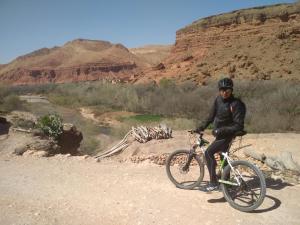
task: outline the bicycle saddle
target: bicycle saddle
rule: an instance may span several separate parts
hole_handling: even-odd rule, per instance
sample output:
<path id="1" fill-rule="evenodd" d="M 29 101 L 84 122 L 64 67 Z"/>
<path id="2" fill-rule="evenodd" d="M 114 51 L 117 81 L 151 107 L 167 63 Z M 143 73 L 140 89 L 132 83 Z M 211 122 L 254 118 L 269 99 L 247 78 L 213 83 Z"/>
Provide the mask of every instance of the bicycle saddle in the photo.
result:
<path id="1" fill-rule="evenodd" d="M 243 130 L 244 131 L 239 131 L 235 133 L 235 136 L 243 136 L 247 134 L 247 132 Z"/>

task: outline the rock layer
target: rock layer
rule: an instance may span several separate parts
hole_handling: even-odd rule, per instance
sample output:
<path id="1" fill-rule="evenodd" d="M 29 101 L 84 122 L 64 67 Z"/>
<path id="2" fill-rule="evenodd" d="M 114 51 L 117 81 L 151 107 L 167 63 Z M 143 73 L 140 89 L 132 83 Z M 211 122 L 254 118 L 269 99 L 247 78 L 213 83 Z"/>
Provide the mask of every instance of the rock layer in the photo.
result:
<path id="1" fill-rule="evenodd" d="M 16 85 L 29 84 L 58 83 L 85 81 L 104 80 L 108 80 L 113 82 L 126 81 L 131 79 L 132 74 L 136 73 L 139 69 L 135 63 L 128 62 L 128 63 L 113 64 L 93 63 L 71 67 L 66 68 L 54 69 L 30 69 L 20 68 L 6 72 L 1 75 L 0 80 L 7 83 L 12 83 Z"/>
<path id="2" fill-rule="evenodd" d="M 218 79 L 225 74 L 235 78 L 246 79 L 262 79 L 266 80 L 279 78 L 300 80 L 300 3 L 287 4 L 241 10 L 206 18 L 196 21 L 190 25 L 176 32 L 176 42 L 169 57 L 163 63 L 165 69 L 158 71 L 156 67 L 144 74 L 143 80 L 158 80 L 164 77 L 173 78 L 178 81 L 192 80 L 200 83 L 204 83 L 212 79 Z"/>
<path id="3" fill-rule="evenodd" d="M 128 81 L 143 68 L 148 66 L 148 64 L 139 59 L 136 55 L 132 54 L 127 48 L 120 44 L 112 44 L 108 42 L 79 39 L 66 43 L 63 47 L 43 48 L 23 56 L 19 57 L 10 63 L 0 67 L 0 82 L 11 84 L 31 84 L 54 83 L 101 80 L 104 79 L 115 82 L 124 81 Z"/>

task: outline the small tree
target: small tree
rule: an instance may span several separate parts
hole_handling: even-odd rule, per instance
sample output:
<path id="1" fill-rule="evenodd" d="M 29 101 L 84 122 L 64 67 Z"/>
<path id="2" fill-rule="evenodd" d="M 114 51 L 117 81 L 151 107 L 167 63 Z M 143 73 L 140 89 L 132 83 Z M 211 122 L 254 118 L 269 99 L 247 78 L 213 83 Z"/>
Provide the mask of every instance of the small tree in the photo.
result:
<path id="1" fill-rule="evenodd" d="M 54 138 L 56 140 L 63 131 L 63 127 L 62 120 L 60 116 L 56 114 L 48 114 L 38 119 L 37 127 L 41 129 L 46 135 Z"/>

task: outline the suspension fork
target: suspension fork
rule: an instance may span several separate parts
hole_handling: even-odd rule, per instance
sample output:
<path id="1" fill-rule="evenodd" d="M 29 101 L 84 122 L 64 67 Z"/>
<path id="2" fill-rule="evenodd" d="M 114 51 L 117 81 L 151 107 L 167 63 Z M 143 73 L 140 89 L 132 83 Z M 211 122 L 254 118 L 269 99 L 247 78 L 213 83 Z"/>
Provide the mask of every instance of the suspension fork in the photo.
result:
<path id="1" fill-rule="evenodd" d="M 188 169 L 192 160 L 196 153 L 195 150 L 194 146 L 190 151 L 188 157 L 188 159 L 186 163 L 183 167 L 182 170 L 184 171 Z"/>

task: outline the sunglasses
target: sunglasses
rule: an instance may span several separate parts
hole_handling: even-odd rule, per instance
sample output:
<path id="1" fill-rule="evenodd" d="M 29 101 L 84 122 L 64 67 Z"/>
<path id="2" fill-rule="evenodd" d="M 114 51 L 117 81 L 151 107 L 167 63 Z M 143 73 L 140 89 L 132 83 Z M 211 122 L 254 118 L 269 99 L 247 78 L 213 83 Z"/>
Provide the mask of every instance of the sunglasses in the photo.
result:
<path id="1" fill-rule="evenodd" d="M 232 89 L 228 88 L 222 88 L 218 90 L 222 92 L 227 92 L 227 93 L 232 91 Z"/>

